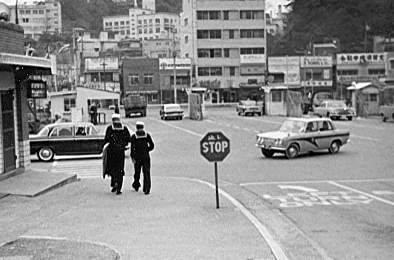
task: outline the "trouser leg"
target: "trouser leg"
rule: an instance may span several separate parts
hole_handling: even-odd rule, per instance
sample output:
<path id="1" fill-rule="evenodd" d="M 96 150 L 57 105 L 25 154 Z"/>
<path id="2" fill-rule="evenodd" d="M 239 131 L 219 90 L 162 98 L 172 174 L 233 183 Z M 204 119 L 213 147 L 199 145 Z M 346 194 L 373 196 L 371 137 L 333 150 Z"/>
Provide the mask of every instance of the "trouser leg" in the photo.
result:
<path id="1" fill-rule="evenodd" d="M 143 187 L 143 191 L 146 193 L 150 193 L 151 185 L 150 166 L 151 168 L 150 159 L 148 159 L 143 161 L 143 174 L 144 178 Z"/>
<path id="2" fill-rule="evenodd" d="M 123 176 L 120 174 L 116 176 L 117 191 L 121 191 L 123 183 Z"/>
<path id="3" fill-rule="evenodd" d="M 110 185 L 112 188 L 115 187 L 116 183 L 116 178 L 113 176 L 111 176 L 111 180 Z"/>
<path id="4" fill-rule="evenodd" d="M 137 191 L 141 185 L 140 184 L 140 176 L 142 165 L 141 161 L 140 160 L 136 160 L 135 164 L 134 165 L 134 181 L 132 185 Z"/>

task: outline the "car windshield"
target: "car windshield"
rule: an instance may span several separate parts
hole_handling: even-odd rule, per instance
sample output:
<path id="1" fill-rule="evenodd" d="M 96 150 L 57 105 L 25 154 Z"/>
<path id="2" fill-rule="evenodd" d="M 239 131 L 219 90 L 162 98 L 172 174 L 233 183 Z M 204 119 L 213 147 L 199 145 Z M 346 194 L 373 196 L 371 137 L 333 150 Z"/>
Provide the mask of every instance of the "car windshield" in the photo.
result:
<path id="1" fill-rule="evenodd" d="M 256 101 L 252 100 L 247 100 L 239 102 L 241 103 L 241 105 L 251 106 L 255 106 L 256 105 Z"/>
<path id="2" fill-rule="evenodd" d="M 279 130 L 279 131 L 283 132 L 298 133 L 304 128 L 305 124 L 305 122 L 297 120 L 287 120 L 283 122 Z"/>
<path id="3" fill-rule="evenodd" d="M 331 102 L 327 102 L 328 107 L 338 108 L 342 108 L 346 107 L 346 104 L 342 101 L 329 101 Z"/>
<path id="4" fill-rule="evenodd" d="M 37 136 L 48 136 L 48 135 L 50 131 L 53 127 L 49 126 L 46 126 L 40 130 L 37 134 Z"/>

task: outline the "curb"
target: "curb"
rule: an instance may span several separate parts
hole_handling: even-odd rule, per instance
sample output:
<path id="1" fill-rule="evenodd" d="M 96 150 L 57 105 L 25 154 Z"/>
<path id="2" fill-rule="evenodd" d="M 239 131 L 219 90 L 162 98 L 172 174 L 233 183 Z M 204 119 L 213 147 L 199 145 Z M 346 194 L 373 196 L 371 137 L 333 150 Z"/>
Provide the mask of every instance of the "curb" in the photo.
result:
<path id="1" fill-rule="evenodd" d="M 50 191 L 53 190 L 57 189 L 67 184 L 72 183 L 78 181 L 79 181 L 76 174 L 73 175 L 61 181 L 60 182 L 53 185 L 37 193 L 32 195 L 23 195 L 21 196 L 31 197 L 35 197 L 41 195 Z"/>

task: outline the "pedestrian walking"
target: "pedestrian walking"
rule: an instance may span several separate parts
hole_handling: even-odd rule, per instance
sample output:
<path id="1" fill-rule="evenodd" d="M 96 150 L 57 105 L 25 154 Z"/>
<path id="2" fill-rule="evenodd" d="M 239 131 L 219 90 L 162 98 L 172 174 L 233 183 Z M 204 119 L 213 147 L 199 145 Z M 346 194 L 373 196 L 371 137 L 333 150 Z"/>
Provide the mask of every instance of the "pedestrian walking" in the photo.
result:
<path id="1" fill-rule="evenodd" d="M 151 166 L 150 153 L 154 148 L 154 143 L 149 133 L 144 130 L 144 123 L 139 120 L 136 124 L 136 131 L 131 138 L 130 153 L 134 166 L 134 181 L 132 186 L 137 192 L 140 187 L 140 174 L 142 168 L 143 174 L 143 191 L 147 196 L 150 192 L 151 188 L 151 181 L 150 170 Z"/>
<path id="2" fill-rule="evenodd" d="M 130 141 L 131 137 L 127 127 L 126 127 L 121 123 L 119 114 L 112 114 L 112 124 L 107 127 L 105 137 L 105 144 L 109 144 L 106 151 L 106 158 L 102 158 L 105 160 L 104 175 L 109 175 L 111 178 L 111 185 L 112 189 L 111 192 L 116 192 L 117 195 L 121 194 L 122 187 L 123 183 L 124 170 L 125 158 L 125 150 L 127 145 Z"/>
<path id="3" fill-rule="evenodd" d="M 98 115 L 97 111 L 97 107 L 95 103 L 96 102 L 93 102 L 89 109 L 89 111 L 91 118 L 91 123 L 95 125 L 97 125 L 97 115 Z"/>

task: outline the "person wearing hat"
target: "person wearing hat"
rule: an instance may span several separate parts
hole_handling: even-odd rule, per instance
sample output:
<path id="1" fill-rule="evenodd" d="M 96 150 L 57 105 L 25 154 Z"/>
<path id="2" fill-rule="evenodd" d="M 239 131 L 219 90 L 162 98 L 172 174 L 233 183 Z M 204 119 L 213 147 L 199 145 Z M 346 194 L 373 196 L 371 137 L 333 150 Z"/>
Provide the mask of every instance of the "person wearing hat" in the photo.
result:
<path id="1" fill-rule="evenodd" d="M 154 143 L 149 133 L 144 130 L 144 123 L 140 121 L 136 121 L 136 132 L 132 135 L 131 139 L 130 152 L 131 158 L 134 164 L 134 168 L 135 172 L 134 177 L 134 181 L 132 185 L 135 191 L 138 191 L 140 187 L 140 174 L 142 168 L 143 174 L 143 191 L 146 195 L 150 193 L 151 187 L 151 183 L 150 170 L 151 166 L 150 153 L 154 148 Z"/>
<path id="2" fill-rule="evenodd" d="M 112 124 L 107 127 L 105 137 L 105 144 L 109 144 L 106 153 L 104 175 L 109 175 L 111 178 L 111 185 L 112 189 L 111 192 L 116 192 L 117 195 L 121 194 L 124 173 L 125 153 L 126 147 L 130 141 L 130 134 L 127 127 L 126 127 L 121 123 L 119 114 L 112 114 Z"/>

